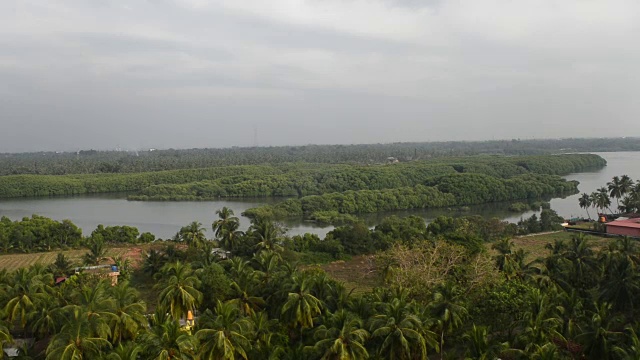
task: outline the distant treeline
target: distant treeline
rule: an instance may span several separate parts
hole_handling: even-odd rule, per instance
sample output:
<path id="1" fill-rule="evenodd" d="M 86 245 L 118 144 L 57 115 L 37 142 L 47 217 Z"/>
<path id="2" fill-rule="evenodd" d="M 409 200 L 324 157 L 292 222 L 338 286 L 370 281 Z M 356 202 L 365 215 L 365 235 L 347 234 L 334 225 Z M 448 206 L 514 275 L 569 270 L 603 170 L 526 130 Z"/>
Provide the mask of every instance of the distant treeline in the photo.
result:
<path id="1" fill-rule="evenodd" d="M 388 189 L 413 188 L 420 185 L 433 186 L 443 181 L 442 186 L 449 186 L 445 181 L 455 181 L 455 174 L 482 174 L 489 178 L 506 179 L 529 174 L 560 175 L 603 167 L 607 162 L 595 154 L 567 154 L 563 155 L 524 156 L 507 157 L 503 156 L 484 156 L 443 158 L 384 165 L 361 165 L 293 163 L 289 164 L 232 166 L 201 169 L 188 169 L 130 174 L 93 174 L 56 176 L 52 175 L 17 175 L 0 177 L 0 198 L 83 194 L 88 193 L 135 192 L 129 199 L 136 200 L 205 200 L 223 197 L 262 197 L 273 196 L 300 197 L 338 192 L 370 190 L 377 191 Z M 455 190 L 441 189 L 439 191 L 450 192 Z"/>
<path id="2" fill-rule="evenodd" d="M 101 151 L 89 150 L 66 153 L 45 152 L 14 154 L 0 154 L 0 176 L 5 175 L 31 174 L 48 175 L 110 173 L 136 173 L 154 171 L 201 168 L 240 165 L 280 164 L 293 162 L 378 164 L 387 162 L 391 156 L 399 161 L 422 160 L 440 157 L 463 156 L 486 154 L 509 155 L 528 155 L 577 152 L 640 151 L 640 138 L 603 138 L 599 139 L 505 140 L 474 142 L 441 142 L 351 145 L 319 145 L 243 148 L 134 151 Z"/>

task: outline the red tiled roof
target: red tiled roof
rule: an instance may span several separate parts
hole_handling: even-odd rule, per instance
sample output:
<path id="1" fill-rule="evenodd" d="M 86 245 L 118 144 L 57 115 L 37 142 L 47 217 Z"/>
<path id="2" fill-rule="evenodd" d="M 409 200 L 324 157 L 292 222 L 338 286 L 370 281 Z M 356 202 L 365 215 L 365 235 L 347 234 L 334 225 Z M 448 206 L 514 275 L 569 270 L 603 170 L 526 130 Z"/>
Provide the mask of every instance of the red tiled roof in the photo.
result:
<path id="1" fill-rule="evenodd" d="M 640 229 L 640 218 L 634 218 L 632 219 L 618 220 L 610 222 L 605 225 L 609 226 L 613 226 L 629 228 L 636 228 Z"/>

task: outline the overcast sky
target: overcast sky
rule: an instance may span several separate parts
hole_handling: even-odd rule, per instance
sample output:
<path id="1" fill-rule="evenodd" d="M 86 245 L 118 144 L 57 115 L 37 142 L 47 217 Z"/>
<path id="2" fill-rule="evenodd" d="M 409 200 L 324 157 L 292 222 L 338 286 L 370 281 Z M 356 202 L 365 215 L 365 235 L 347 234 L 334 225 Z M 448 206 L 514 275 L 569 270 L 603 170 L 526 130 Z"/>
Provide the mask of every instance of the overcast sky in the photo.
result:
<path id="1" fill-rule="evenodd" d="M 640 1 L 454 0 L 146 0 L 0 0 L 0 152 L 41 150 L 173 148 L 253 146 L 256 132 L 258 145 L 376 143 L 380 142 L 560 137 L 640 136 Z"/>

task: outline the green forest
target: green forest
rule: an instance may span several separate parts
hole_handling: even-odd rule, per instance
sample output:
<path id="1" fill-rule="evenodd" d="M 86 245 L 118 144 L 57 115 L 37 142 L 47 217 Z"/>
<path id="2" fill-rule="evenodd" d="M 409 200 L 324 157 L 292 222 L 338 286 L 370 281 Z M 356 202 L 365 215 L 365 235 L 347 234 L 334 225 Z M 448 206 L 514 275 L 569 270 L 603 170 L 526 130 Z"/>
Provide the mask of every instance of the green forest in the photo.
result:
<path id="1" fill-rule="evenodd" d="M 276 217 L 305 215 L 309 218 L 317 218 L 327 211 L 335 211 L 341 214 L 473 204 L 479 203 L 554 196 L 575 192 L 577 183 L 564 181 L 557 176 L 602 167 L 607 163 L 600 156 L 589 154 L 532 156 L 486 156 L 447 158 L 382 165 L 314 164 L 305 163 L 243 166 L 232 166 L 125 174 L 35 175 L 14 175 L 0 176 L 0 198 L 69 195 L 93 193 L 128 192 L 130 200 L 209 200 L 224 197 L 291 197 L 275 207 L 256 209 L 246 213 L 251 216 L 267 216 Z"/>
<path id="2" fill-rule="evenodd" d="M 552 210 L 544 209 L 540 217 L 514 224 L 477 216 L 458 218 L 441 217 L 427 226 L 419 217 L 389 217 L 372 229 L 358 223 L 336 228 L 323 240 L 312 234 L 290 237 L 273 221 L 255 219 L 248 231 L 240 231 L 237 217 L 225 207 L 212 219 L 210 237 L 202 224 L 195 222 L 180 228 L 173 240 L 153 244 L 137 264 L 126 258 L 104 259 L 106 240 L 133 241 L 140 236 L 126 229 L 98 227 L 90 236 L 78 239 L 76 230 L 54 236 L 87 249 L 83 264 L 115 263 L 121 275 L 117 285 L 91 271 L 73 272 L 77 265 L 60 253 L 54 263 L 0 272 L 0 343 L 9 348 L 15 339 L 34 339 L 18 349 L 22 359 L 441 359 L 636 359 L 640 284 L 638 243 L 626 237 L 608 241 L 608 246 L 598 246 L 591 240 L 579 235 L 548 243 L 546 254 L 535 259 L 510 241 L 515 234 L 556 229 L 560 220 Z M 363 257 L 366 271 L 375 277 L 376 287 L 352 289 L 311 264 L 332 259 L 348 260 L 353 256 Z M 51 227 L 43 217 L 19 220 L 5 227 L 31 226 L 32 231 Z"/>
<path id="3" fill-rule="evenodd" d="M 169 170 L 202 168 L 241 165 L 253 165 L 295 163 L 299 162 L 320 163 L 383 164 L 391 157 L 402 162 L 454 156 L 468 156 L 485 154 L 494 155 L 534 155 L 581 152 L 640 151 L 640 138 L 626 137 L 624 138 L 574 139 L 509 140 L 411 143 L 341 145 L 320 145 L 209 149 L 156 150 L 110 151 L 82 150 L 74 152 L 43 152 L 12 154 L 0 154 L 0 176 L 25 174 L 50 175 L 111 173 L 134 173 Z"/>

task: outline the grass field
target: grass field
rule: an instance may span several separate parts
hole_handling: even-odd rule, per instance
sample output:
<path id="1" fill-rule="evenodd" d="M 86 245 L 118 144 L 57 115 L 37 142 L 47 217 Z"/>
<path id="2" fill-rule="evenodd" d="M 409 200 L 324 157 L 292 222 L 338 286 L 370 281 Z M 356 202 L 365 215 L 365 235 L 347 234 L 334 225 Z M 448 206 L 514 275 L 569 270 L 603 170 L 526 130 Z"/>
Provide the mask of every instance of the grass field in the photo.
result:
<path id="1" fill-rule="evenodd" d="M 523 236 L 513 239 L 514 249 L 522 249 L 529 253 L 528 259 L 531 260 L 549 255 L 550 251 L 544 248 L 549 243 L 553 244 L 557 240 L 563 240 L 568 242 L 572 237 L 577 235 L 576 233 L 564 231 L 558 231 L 560 232 L 547 233 Z M 591 235 L 587 235 L 586 237 L 596 248 L 600 248 L 614 240 L 611 238 L 598 237 Z M 491 244 L 487 244 L 491 252 Z"/>
<path id="2" fill-rule="evenodd" d="M 373 272 L 373 256 L 362 255 L 355 256 L 348 260 L 341 260 L 317 266 L 325 271 L 329 276 L 336 280 L 343 282 L 348 292 L 355 288 L 354 293 L 360 293 L 372 290 L 374 287 L 382 285 L 377 274 Z"/>
<path id="3" fill-rule="evenodd" d="M 14 254 L 0 255 L 0 270 L 5 269 L 9 271 L 24 267 L 27 267 L 39 263 L 44 265 L 48 265 L 54 262 L 59 252 L 61 252 L 75 264 L 80 265 L 82 256 L 89 250 L 83 249 L 75 250 L 57 251 L 41 253 L 21 254 Z M 107 248 L 106 257 L 122 256 L 131 259 L 134 263 L 139 260 L 142 252 L 148 249 L 152 245 L 146 244 L 145 245 Z M 105 263 L 110 263 L 108 259 Z"/>

